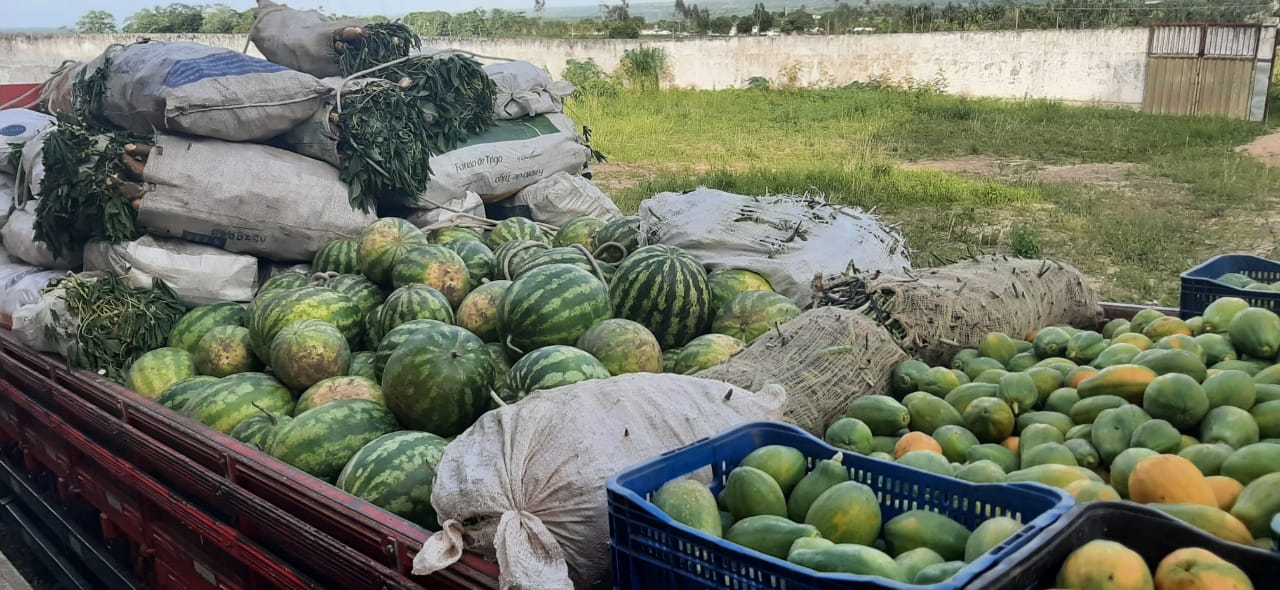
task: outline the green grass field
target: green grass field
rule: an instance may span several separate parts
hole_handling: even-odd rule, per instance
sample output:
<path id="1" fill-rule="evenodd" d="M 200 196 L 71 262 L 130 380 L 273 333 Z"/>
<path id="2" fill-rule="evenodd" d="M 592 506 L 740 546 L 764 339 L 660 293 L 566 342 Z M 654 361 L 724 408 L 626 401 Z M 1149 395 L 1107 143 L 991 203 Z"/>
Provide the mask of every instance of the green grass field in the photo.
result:
<path id="1" fill-rule="evenodd" d="M 1280 175 L 1233 149 L 1268 131 L 1267 125 L 1219 119 L 1155 116 L 1123 110 L 1074 107 L 1043 101 L 1009 102 L 879 90 L 843 90 L 675 91 L 573 99 L 567 112 L 593 131 L 593 145 L 610 159 L 597 168 L 596 178 L 628 212 L 657 192 L 692 188 L 700 184 L 744 194 L 818 192 L 837 202 L 877 209 L 888 221 L 901 223 L 917 266 L 930 266 L 980 250 L 1052 257 L 1075 265 L 1093 277 L 1108 300 L 1176 303 L 1179 273 L 1216 253 L 1241 251 L 1268 255 L 1276 253 L 1273 229 L 1280 227 L 1274 206 Z"/>

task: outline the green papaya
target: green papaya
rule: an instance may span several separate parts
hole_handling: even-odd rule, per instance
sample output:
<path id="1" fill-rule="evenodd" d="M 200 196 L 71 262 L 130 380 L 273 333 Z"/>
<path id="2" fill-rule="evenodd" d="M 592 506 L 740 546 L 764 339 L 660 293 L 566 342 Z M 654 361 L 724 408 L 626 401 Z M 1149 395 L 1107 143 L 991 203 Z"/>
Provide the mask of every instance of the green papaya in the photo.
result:
<path id="1" fill-rule="evenodd" d="M 980 375 L 989 370 L 1005 370 L 1004 364 L 994 359 L 980 356 L 969 360 L 965 363 L 964 372 L 970 379 L 976 381 Z"/>
<path id="2" fill-rule="evenodd" d="M 652 499 L 653 504 L 677 522 L 681 523 L 715 537 L 720 537 L 723 533 L 721 520 L 715 497 L 705 485 L 692 480 L 672 480 L 661 486 Z"/>
<path id="3" fill-rule="evenodd" d="M 725 502 L 729 512 L 739 521 L 756 515 L 772 515 L 785 517 L 787 513 L 786 498 L 776 479 L 768 473 L 750 466 L 739 466 L 731 471 L 725 486 Z"/>
<path id="4" fill-rule="evenodd" d="M 1273 401 L 1280 401 L 1280 385 L 1268 384 L 1260 384 L 1255 382 L 1255 404 L 1261 404 Z"/>
<path id="5" fill-rule="evenodd" d="M 786 559 L 793 543 L 800 538 L 820 538 L 820 532 L 812 525 L 796 523 L 782 516 L 770 515 L 757 515 L 738 520 L 725 534 L 725 539 L 741 546 L 781 559 Z"/>
<path id="6" fill-rule="evenodd" d="M 1252 378 L 1246 372 L 1235 370 L 1226 370 L 1206 378 L 1202 385 L 1211 409 L 1223 406 L 1232 406 L 1247 410 L 1251 409 L 1255 403 L 1257 395 L 1256 388 Z"/>
<path id="7" fill-rule="evenodd" d="M 849 481 L 849 473 L 838 458 L 818 461 L 813 470 L 806 475 L 794 488 L 787 501 L 787 515 L 796 522 L 802 522 L 813 502 L 824 492 L 835 485 Z"/>
<path id="8" fill-rule="evenodd" d="M 1041 360 L 1030 352 L 1025 352 L 1015 355 L 1008 363 L 1007 370 L 1014 372 L 1020 372 L 1028 370 Z"/>
<path id="9" fill-rule="evenodd" d="M 902 362 L 895 368 L 891 380 L 891 388 L 894 393 L 900 396 L 919 390 L 919 384 L 921 380 L 930 369 L 928 365 L 918 360 L 911 359 Z"/>
<path id="10" fill-rule="evenodd" d="M 1115 365 L 1128 364 L 1143 351 L 1136 346 L 1128 343 L 1116 343 L 1109 346 L 1100 353 L 1091 364 L 1100 369 Z"/>
<path id="11" fill-rule="evenodd" d="M 1039 394 L 1035 382 L 1030 375 L 1023 373 L 1010 373 L 1002 377 L 998 386 L 997 397 L 1006 402 L 1013 411 L 1015 416 L 1032 410 L 1038 400 Z"/>
<path id="12" fill-rule="evenodd" d="M 1148 368 L 1158 375 L 1173 373 L 1180 373 L 1190 376 L 1199 382 L 1203 381 L 1207 374 L 1207 369 L 1203 361 L 1194 353 L 1184 350 L 1157 349 L 1153 348 L 1142 353 L 1133 360 L 1134 364 Z"/>
<path id="13" fill-rule="evenodd" d="M 1036 424 L 1042 424 L 1051 426 L 1055 428 L 1065 436 L 1065 433 L 1075 426 L 1075 424 L 1068 415 L 1050 411 L 1036 411 L 1026 413 L 1018 417 L 1015 424 L 1017 431 L 1021 432 L 1031 425 Z"/>
<path id="14" fill-rule="evenodd" d="M 1261 359 L 1274 359 L 1280 350 L 1280 316 L 1269 310 L 1260 308 L 1250 307 L 1235 315 L 1228 328 L 1228 335 L 1233 346 L 1240 352 L 1251 357 Z"/>
<path id="15" fill-rule="evenodd" d="M 1267 368 L 1267 364 L 1246 360 L 1223 360 L 1209 367 L 1210 369 L 1223 370 L 1239 370 L 1244 372 L 1255 378 L 1263 369 Z"/>
<path id="16" fill-rule="evenodd" d="M 952 462 L 962 463 L 966 460 L 969 448 L 980 444 L 976 436 L 962 426 L 954 425 L 944 425 L 933 432 L 932 436 L 942 449 L 945 457 Z"/>
<path id="17" fill-rule="evenodd" d="M 822 537 L 837 543 L 854 543 L 864 545 L 870 545 L 880 533 L 882 520 L 879 502 L 874 492 L 866 485 L 852 481 L 839 483 L 827 489 L 814 500 L 806 514 L 804 522 L 817 528 L 821 533 Z"/>
<path id="18" fill-rule="evenodd" d="M 1217 333 L 1204 333 L 1194 338 L 1204 353 L 1204 358 L 1207 365 L 1213 366 L 1226 361 L 1235 361 L 1239 358 L 1237 353 L 1227 337 Z"/>
<path id="19" fill-rule="evenodd" d="M 892 436 L 910 424 L 910 414 L 906 407 L 891 397 L 880 395 L 873 395 L 858 398 L 852 401 L 847 409 L 846 416 L 858 419 L 865 423 L 876 436 Z"/>
<path id="20" fill-rule="evenodd" d="M 1063 443 L 1064 447 L 1071 452 L 1078 466 L 1090 469 L 1096 469 L 1100 464 L 1100 458 L 1096 450 L 1088 440 L 1084 439 L 1070 439 Z"/>
<path id="21" fill-rule="evenodd" d="M 1254 384 L 1275 385 L 1280 385 L 1280 364 L 1275 364 L 1264 367 L 1253 375 Z"/>
<path id="22" fill-rule="evenodd" d="M 836 448 L 865 455 L 873 451 L 872 444 L 873 435 L 871 429 L 860 419 L 845 417 L 837 420 L 829 426 L 824 435 L 824 441 Z"/>
<path id="23" fill-rule="evenodd" d="M 1225 461 L 1236 451 L 1229 445 L 1218 443 L 1199 443 L 1181 450 L 1177 454 L 1193 463 L 1205 477 L 1221 474 L 1221 469 Z"/>
<path id="24" fill-rule="evenodd" d="M 1130 448 L 1120 453 L 1110 464 L 1110 484 L 1123 498 L 1128 498 L 1128 484 L 1129 478 L 1138 463 L 1147 458 L 1158 456 L 1160 454 L 1149 449 L 1141 448 Z"/>
<path id="25" fill-rule="evenodd" d="M 872 440 L 872 453 L 885 453 L 891 455 L 893 454 L 900 436 L 874 436 Z"/>
<path id="26" fill-rule="evenodd" d="M 835 544 L 830 546 L 791 552 L 787 559 L 794 564 L 824 573 L 838 573 L 874 576 L 898 582 L 906 582 L 907 579 L 902 567 L 890 556 L 872 547 L 854 544 Z"/>
<path id="27" fill-rule="evenodd" d="M 959 350 L 953 357 L 949 366 L 951 369 L 963 371 L 970 360 L 979 357 L 979 353 L 976 349 L 970 348 Z"/>
<path id="28" fill-rule="evenodd" d="M 945 396 L 945 401 L 962 414 L 967 407 L 973 400 L 985 397 L 996 397 L 999 386 L 994 384 L 976 382 L 961 385 L 950 392 Z"/>
<path id="29" fill-rule="evenodd" d="M 1257 478 L 1244 487 L 1231 509 L 1230 513 L 1246 525 L 1255 538 L 1271 536 L 1270 525 L 1276 514 L 1280 513 L 1280 473 L 1272 473 Z"/>
<path id="30" fill-rule="evenodd" d="M 1020 463 L 1018 456 L 1009 449 L 999 444 L 990 443 L 974 446 L 967 452 L 967 461 L 971 463 L 983 460 L 989 460 L 996 464 L 1006 473 L 1019 469 Z"/>
<path id="31" fill-rule="evenodd" d="M 1025 458 L 1027 451 L 1041 445 L 1049 443 L 1056 443 L 1061 444 L 1065 439 L 1063 433 L 1053 426 L 1046 424 L 1032 424 L 1023 429 L 1020 435 L 1019 446 L 1019 450 L 1023 458 L 1022 464 L 1026 463 Z"/>
<path id="32" fill-rule="evenodd" d="M 1005 472 L 998 464 L 993 461 L 983 459 L 967 463 L 955 472 L 955 478 L 974 483 L 1003 483 L 1005 480 Z"/>
<path id="33" fill-rule="evenodd" d="M 1249 308 L 1248 302 L 1243 299 L 1234 297 L 1223 297 L 1214 301 L 1207 306 L 1202 315 L 1204 331 L 1208 333 L 1221 334 L 1227 333 L 1231 322 L 1237 314 Z"/>
<path id="34" fill-rule="evenodd" d="M 1140 407 L 1130 404 L 1117 408 L 1109 409 L 1102 412 L 1093 423 L 1090 441 L 1098 452 L 1101 460 L 1104 464 L 1110 464 L 1113 459 L 1128 447 L 1134 431 L 1151 418 Z"/>
<path id="35" fill-rule="evenodd" d="M 1007 517 L 995 517 L 985 521 L 976 527 L 969 537 L 966 547 L 964 561 L 972 562 L 1000 544 L 1021 530 L 1024 526 L 1015 519 Z"/>
<path id="36" fill-rule="evenodd" d="M 1260 441 L 1260 433 L 1258 425 L 1248 411 L 1232 406 L 1222 406 L 1210 410 L 1201 423 L 1200 440 L 1205 443 L 1223 443 L 1237 449 Z"/>
<path id="37" fill-rule="evenodd" d="M 1033 342 L 1033 352 L 1041 358 L 1046 359 L 1053 357 L 1066 357 L 1070 337 L 1065 331 L 1057 327 L 1047 327 L 1038 331 Z"/>
<path id="38" fill-rule="evenodd" d="M 933 367 L 928 370 L 918 383 L 919 390 L 937 396 L 944 396 L 950 391 L 961 384 L 960 377 L 964 373 L 953 373 L 949 368 L 943 367 Z"/>
<path id="39" fill-rule="evenodd" d="M 921 547 L 901 554 L 894 559 L 902 570 L 905 581 L 911 581 L 919 571 L 929 566 L 944 563 L 945 559 L 933 551 L 925 547 Z"/>
<path id="40" fill-rule="evenodd" d="M 1102 332 L 1103 338 L 1110 339 L 1119 334 L 1129 331 L 1130 321 L 1122 318 L 1117 318 L 1109 321 L 1104 327 Z"/>
<path id="41" fill-rule="evenodd" d="M 1098 357 L 1107 346 L 1107 342 L 1100 333 L 1089 331 L 1083 331 L 1071 337 L 1068 343 L 1066 357 L 1070 360 L 1079 364 L 1088 364 Z"/>
<path id="42" fill-rule="evenodd" d="M 910 419 L 909 426 L 911 430 L 931 434 L 940 427 L 946 425 L 962 425 L 963 421 L 960 413 L 950 404 L 941 398 L 930 396 L 916 398 L 907 403 Z"/>
<path id="43" fill-rule="evenodd" d="M 781 445 L 767 445 L 754 450 L 741 460 L 740 466 L 753 467 L 767 473 L 777 481 L 784 495 L 789 494 L 794 487 L 806 473 L 807 465 L 807 459 L 803 453 L 792 447 Z"/>
<path id="44" fill-rule="evenodd" d="M 1038 446 L 1022 453 L 1021 462 L 1023 469 L 1050 464 L 1070 466 L 1077 466 L 1074 454 L 1062 444 L 1050 442 Z"/>
<path id="45" fill-rule="evenodd" d="M 1070 429 L 1065 436 L 1066 440 L 1082 439 L 1087 441 L 1091 440 L 1092 424 L 1079 424 Z"/>
<path id="46" fill-rule="evenodd" d="M 1221 466 L 1220 474 L 1235 480 L 1243 485 L 1247 485 L 1266 474 L 1280 472 L 1280 444 L 1261 442 L 1242 447 L 1228 456 Z"/>
<path id="47" fill-rule="evenodd" d="M 965 568 L 968 564 L 966 562 L 957 560 L 928 566 L 919 571 L 911 582 L 913 585 L 922 586 L 930 586 L 943 583 Z"/>
<path id="48" fill-rule="evenodd" d="M 950 561 L 963 559 L 970 532 L 965 526 L 941 514 L 925 510 L 912 510 L 901 514 L 884 524 L 883 533 L 889 552 L 895 556 L 920 547 L 927 547 Z"/>
<path id="49" fill-rule="evenodd" d="M 1062 387 L 1050 393 L 1044 404 L 1046 410 L 1066 415 L 1070 417 L 1071 409 L 1080 399 L 1076 389 L 1067 387 Z"/>

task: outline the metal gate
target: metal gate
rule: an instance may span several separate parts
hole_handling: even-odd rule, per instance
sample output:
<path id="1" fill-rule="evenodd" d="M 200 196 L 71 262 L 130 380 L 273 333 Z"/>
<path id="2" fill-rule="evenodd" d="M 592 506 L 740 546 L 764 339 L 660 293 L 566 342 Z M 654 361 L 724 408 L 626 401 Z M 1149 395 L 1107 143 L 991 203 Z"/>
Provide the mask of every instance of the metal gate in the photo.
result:
<path id="1" fill-rule="evenodd" d="M 1267 98 L 1270 87 L 1276 44 L 1276 29 L 1274 25 L 1242 24 L 1170 24 L 1154 26 L 1150 29 L 1143 111 L 1160 114 L 1218 116 L 1259 121 L 1265 119 Z"/>

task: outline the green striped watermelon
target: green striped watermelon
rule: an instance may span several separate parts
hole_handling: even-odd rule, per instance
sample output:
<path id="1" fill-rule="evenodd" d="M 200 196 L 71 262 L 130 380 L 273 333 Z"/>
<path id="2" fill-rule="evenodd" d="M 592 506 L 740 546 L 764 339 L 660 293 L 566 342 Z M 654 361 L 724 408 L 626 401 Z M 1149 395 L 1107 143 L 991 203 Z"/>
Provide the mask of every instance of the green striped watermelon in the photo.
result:
<path id="1" fill-rule="evenodd" d="M 577 347 L 589 353 L 602 363 L 613 376 L 628 373 L 662 373 L 662 352 L 657 340 L 650 331 L 641 324 L 628 320 L 614 318 L 597 324 L 581 336 L 577 343 Z"/>
<path id="2" fill-rule="evenodd" d="M 254 372 L 237 374 L 223 378 L 208 386 L 205 392 L 186 406 L 183 413 L 217 431 L 228 434 L 246 419 L 263 411 L 279 414 L 290 414 L 295 403 L 292 393 L 281 383 L 269 375 Z"/>
<path id="3" fill-rule="evenodd" d="M 272 291 L 296 289 L 297 288 L 307 286 L 311 284 L 311 275 L 294 271 L 285 271 L 270 278 L 262 284 L 257 293 L 258 296 Z"/>
<path id="4" fill-rule="evenodd" d="M 512 277 L 517 278 L 536 268 L 553 264 L 567 264 L 581 269 L 595 275 L 595 266 L 593 266 L 591 257 L 583 251 L 572 247 L 558 247 L 540 251 L 522 259 L 519 263 L 512 264 L 510 270 Z"/>
<path id="5" fill-rule="evenodd" d="M 526 240 L 514 240 L 503 245 L 495 250 L 495 277 L 510 280 L 514 275 L 514 270 L 521 264 L 523 260 L 543 250 L 550 249 L 549 245 L 541 242 Z"/>
<path id="6" fill-rule="evenodd" d="M 347 340 L 337 328 L 321 320 L 302 320 L 285 326 L 273 339 L 270 352 L 270 365 L 277 378 L 293 390 L 300 392 L 327 378 L 346 375 L 350 367 L 351 353 Z"/>
<path id="7" fill-rule="evenodd" d="M 683 349 L 681 348 L 665 349 L 662 354 L 663 373 L 675 373 L 675 363 L 678 356 Z"/>
<path id="8" fill-rule="evenodd" d="M 503 297 L 500 311 L 501 333 L 505 343 L 516 352 L 520 353 L 555 344 L 573 345 L 590 327 L 612 316 L 608 291 L 598 279 L 587 272 L 569 265 L 553 264 L 532 270 L 512 283 Z"/>
<path id="9" fill-rule="evenodd" d="M 497 343 L 486 343 L 486 349 L 490 363 L 493 368 L 494 380 L 493 390 L 501 401 L 507 404 L 515 403 L 518 399 L 510 387 L 509 377 L 512 366 L 505 347 Z M 498 405 L 495 401 L 494 408 Z"/>
<path id="10" fill-rule="evenodd" d="M 230 437 L 248 445 L 253 446 L 260 450 L 265 450 L 268 446 L 271 439 L 279 427 L 291 420 L 290 416 L 261 411 L 258 415 L 251 416 L 243 421 L 229 433 Z"/>
<path id="11" fill-rule="evenodd" d="M 615 220 L 608 223 L 597 232 L 591 246 L 592 253 L 597 259 L 616 264 L 639 249 L 640 218 L 636 216 L 627 216 Z"/>
<path id="12" fill-rule="evenodd" d="M 343 334 L 350 346 L 358 347 L 363 336 L 362 316 L 356 304 L 346 295 L 331 289 L 320 287 L 303 287 L 295 289 L 272 292 L 255 298 L 248 306 L 246 324 L 250 331 L 255 354 L 261 359 L 270 359 L 270 345 L 281 329 L 294 322 L 309 319 L 320 320 L 331 324 Z"/>
<path id="13" fill-rule="evenodd" d="M 434 434 L 412 431 L 398 431 L 383 436 L 367 444 L 353 456 L 338 476 L 336 486 L 348 493 L 429 530 L 438 530 L 437 515 L 431 503 L 432 487 L 447 441 Z"/>
<path id="14" fill-rule="evenodd" d="M 456 315 L 456 324 L 471 332 L 486 342 L 497 342 L 501 339 L 499 315 L 502 299 L 512 283 L 511 281 L 500 280 L 483 284 L 471 292 L 458 307 Z"/>
<path id="15" fill-rule="evenodd" d="M 777 293 L 761 291 L 748 291 L 734 296 L 716 316 L 712 326 L 712 332 L 732 336 L 749 344 L 768 331 L 800 315 L 800 310 L 790 299 Z"/>
<path id="16" fill-rule="evenodd" d="M 295 415 L 325 404 L 344 399 L 364 399 L 385 405 L 381 388 L 375 381 L 363 377 L 347 376 L 338 376 L 323 380 L 311 386 L 300 397 L 294 410 Z"/>
<path id="17" fill-rule="evenodd" d="M 406 220 L 398 218 L 382 218 L 367 226 L 363 232 L 359 243 L 358 256 L 361 272 L 367 277 L 377 283 L 387 285 L 391 283 L 391 275 L 396 262 L 410 249 L 428 244 L 426 238 L 418 228 Z"/>
<path id="18" fill-rule="evenodd" d="M 364 335 L 362 343 L 365 348 L 376 348 L 376 344 L 382 339 L 381 320 L 381 312 L 385 305 L 380 304 L 365 316 L 362 331 Z"/>
<path id="19" fill-rule="evenodd" d="M 744 342 L 737 338 L 721 334 L 707 334 L 698 337 L 688 343 L 675 358 L 672 372 L 679 374 L 689 375 L 718 365 L 728 360 L 743 350 L 746 346 Z"/>
<path id="20" fill-rule="evenodd" d="M 374 369 L 376 377 L 375 381 L 380 381 L 384 372 L 387 361 L 395 350 L 412 336 L 440 326 L 448 325 L 440 321 L 425 319 L 420 320 L 412 320 L 398 326 L 387 332 L 379 344 L 374 357 Z"/>
<path id="21" fill-rule="evenodd" d="M 382 287 L 360 274 L 343 274 L 324 278 L 319 285 L 347 295 L 356 305 L 362 318 L 384 301 L 386 297 L 386 293 Z"/>
<path id="22" fill-rule="evenodd" d="M 361 351 L 353 354 L 351 364 L 348 373 L 351 376 L 363 377 L 371 380 L 376 383 L 379 380 L 374 368 L 374 363 L 375 353 L 370 351 Z"/>
<path id="23" fill-rule="evenodd" d="M 347 239 L 336 239 L 328 242 L 317 252 L 312 261 L 312 271 L 318 273 L 335 272 L 341 274 L 357 274 L 361 272 L 358 255 L 359 247 L 359 242 Z"/>
<path id="24" fill-rule="evenodd" d="M 464 262 L 468 270 L 472 288 L 476 287 L 491 279 L 496 278 L 497 267 L 495 254 L 481 241 L 474 239 L 462 239 L 450 242 L 447 247 L 456 253 Z"/>
<path id="25" fill-rule="evenodd" d="M 540 242 L 550 245 L 550 241 L 532 220 L 520 217 L 514 217 L 500 221 L 488 236 L 488 245 L 495 250 L 508 242 L 519 240 L 526 240 Z"/>
<path id="26" fill-rule="evenodd" d="M 382 385 L 387 405 L 405 427 L 450 437 L 460 434 L 490 407 L 490 390 L 494 382 L 493 371 L 485 344 L 468 331 L 454 326 L 439 326 L 410 338 L 398 347 L 389 357 L 383 374 Z"/>
<path id="27" fill-rule="evenodd" d="M 581 245 L 589 251 L 594 250 L 594 236 L 607 224 L 604 220 L 588 217 L 582 217 L 571 220 L 562 226 L 553 239 L 553 245 L 559 247 L 567 247 L 576 244 Z"/>
<path id="28" fill-rule="evenodd" d="M 396 262 L 392 274 L 392 283 L 396 288 L 411 284 L 424 284 L 435 289 L 445 296 L 451 307 L 456 307 L 471 289 L 469 270 L 462 258 L 445 246 L 428 245 L 411 249 Z"/>
<path id="29" fill-rule="evenodd" d="M 172 329 L 167 346 L 181 348 L 194 353 L 196 345 L 205 334 L 214 327 L 223 326 L 240 326 L 244 324 L 245 310 L 243 306 L 238 303 L 230 302 L 223 302 L 199 306 L 189 311 Z"/>
<path id="30" fill-rule="evenodd" d="M 182 380 L 168 388 L 156 401 L 160 404 L 180 414 L 185 414 L 186 407 L 203 396 L 208 390 L 212 384 L 216 383 L 220 380 L 214 377 L 201 375 Z"/>
<path id="31" fill-rule="evenodd" d="M 428 286 L 415 284 L 402 287 L 394 291 L 386 300 L 379 315 L 379 333 L 382 338 L 394 328 L 406 322 L 418 319 L 430 319 L 450 324 L 454 323 L 454 313 L 447 299 L 438 291 Z"/>
<path id="32" fill-rule="evenodd" d="M 709 315 L 710 291 L 704 269 L 696 259 L 681 249 L 662 245 L 642 247 L 626 259 L 618 268 L 609 289 L 614 311 L 617 316 L 640 323 L 651 331 L 664 349 L 682 346 L 703 332 Z"/>
<path id="33" fill-rule="evenodd" d="M 773 292 L 772 287 L 768 280 L 755 272 L 739 269 L 727 269 L 713 272 L 708 275 L 708 281 L 711 291 L 711 313 L 712 317 L 736 295 L 743 292 L 754 291 L 760 291 Z"/>
<path id="34" fill-rule="evenodd" d="M 129 368 L 126 380 L 127 387 L 142 396 L 151 399 L 156 399 L 174 384 L 197 374 L 192 355 L 184 349 L 172 347 L 164 347 L 147 352 L 135 360 Z"/>
<path id="35" fill-rule="evenodd" d="M 607 368 L 598 360 L 583 350 L 571 346 L 555 345 L 537 349 L 525 355 L 512 366 L 510 377 L 510 386 L 518 399 L 522 399 L 535 391 L 551 389 L 593 379 L 607 379 L 611 376 Z"/>
<path id="36" fill-rule="evenodd" d="M 192 356 L 198 374 L 216 377 L 223 377 L 237 373 L 257 371 L 262 369 L 262 363 L 253 352 L 249 330 L 241 326 L 218 326 L 209 331 L 199 342 Z"/>
<path id="37" fill-rule="evenodd" d="M 332 483 L 349 460 L 366 444 L 400 427 L 392 413 L 383 405 L 364 399 L 346 399 L 325 404 L 294 416 L 292 420 L 277 428 L 266 451 L 278 459 L 319 479 Z"/>
<path id="38" fill-rule="evenodd" d="M 428 233 L 427 238 L 429 243 L 447 246 L 457 241 L 464 240 L 472 240 L 481 241 L 482 237 L 480 233 L 471 228 L 461 227 L 444 227 L 432 230 Z"/>

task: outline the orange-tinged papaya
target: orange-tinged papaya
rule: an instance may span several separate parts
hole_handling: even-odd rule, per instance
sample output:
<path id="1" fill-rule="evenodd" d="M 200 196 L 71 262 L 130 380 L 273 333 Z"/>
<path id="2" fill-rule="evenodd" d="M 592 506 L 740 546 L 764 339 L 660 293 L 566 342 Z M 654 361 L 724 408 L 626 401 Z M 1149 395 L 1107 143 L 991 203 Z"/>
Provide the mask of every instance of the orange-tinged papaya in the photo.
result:
<path id="1" fill-rule="evenodd" d="M 1063 489 L 1074 497 L 1077 504 L 1084 504 L 1101 501 L 1120 501 L 1121 497 L 1116 490 L 1107 484 L 1086 479 L 1080 479 L 1069 484 Z"/>
<path id="2" fill-rule="evenodd" d="M 1180 334 L 1174 334 L 1160 339 L 1156 342 L 1154 348 L 1166 350 L 1184 350 L 1196 355 L 1203 362 L 1207 362 L 1207 353 L 1195 338 L 1191 336 Z"/>
<path id="3" fill-rule="evenodd" d="M 1139 448 L 1131 448 L 1122 452 L 1111 462 L 1109 483 L 1122 497 L 1129 498 L 1130 494 L 1128 485 L 1131 474 L 1139 463 L 1149 458 L 1159 456 L 1156 452 L 1149 449 Z"/>
<path id="4" fill-rule="evenodd" d="M 1099 374 L 1099 369 L 1089 366 L 1079 366 L 1069 372 L 1065 378 L 1064 385 L 1078 390 L 1081 384 L 1086 380 Z"/>
<path id="5" fill-rule="evenodd" d="M 1135 467 L 1128 480 L 1129 497 L 1133 501 L 1144 504 L 1193 504 L 1217 509 L 1217 499 L 1202 473 L 1189 461 L 1176 455 L 1159 455 L 1141 461 Z"/>
<path id="6" fill-rule="evenodd" d="M 1186 504 L 1149 504 L 1150 507 L 1165 513 L 1209 534 L 1227 541 L 1247 545 L 1252 544 L 1253 538 L 1247 527 L 1239 520 L 1227 512 L 1216 507 Z"/>
<path id="7" fill-rule="evenodd" d="M 1063 564 L 1057 577 L 1057 586 L 1070 589 L 1155 590 L 1152 575 L 1141 555 L 1116 542 L 1101 540 L 1094 540 L 1082 546 L 1070 554 Z"/>
<path id="8" fill-rule="evenodd" d="M 1229 477 L 1220 475 L 1206 477 L 1206 481 L 1210 486 L 1214 493 L 1220 510 L 1229 511 L 1234 504 L 1239 495 L 1243 490 L 1243 484 Z"/>
<path id="9" fill-rule="evenodd" d="M 1151 340 L 1139 333 L 1125 333 L 1116 336 L 1112 341 L 1112 345 L 1119 344 L 1128 344 L 1136 347 L 1141 351 L 1145 351 L 1151 349 L 1154 345 Z"/>
<path id="10" fill-rule="evenodd" d="M 1122 398 L 1131 403 L 1141 404 L 1143 395 L 1147 388 L 1157 377 L 1156 373 L 1147 367 L 1131 364 L 1124 364 L 1111 366 L 1101 370 L 1098 374 L 1082 382 L 1077 389 L 1081 399 L 1104 395 L 1114 395 Z"/>
<path id="11" fill-rule="evenodd" d="M 1013 339 L 1006 334 L 998 332 L 994 332 L 988 334 L 981 339 L 978 348 L 979 352 L 982 356 L 994 359 L 1003 364 L 1007 363 L 1010 359 L 1018 353 L 1018 348 Z"/>
<path id="12" fill-rule="evenodd" d="M 1160 318 L 1157 318 L 1145 326 L 1143 330 L 1143 335 L 1154 341 L 1158 341 L 1165 337 L 1173 335 L 1184 335 L 1188 337 L 1192 336 L 1192 330 L 1180 319 L 1175 317 L 1165 316 Z"/>
<path id="13" fill-rule="evenodd" d="M 1253 584 L 1242 570 L 1209 551 L 1199 548 L 1183 548 L 1173 552 L 1160 561 L 1156 569 L 1154 580 L 1157 590 L 1254 590 Z"/>
<path id="14" fill-rule="evenodd" d="M 908 453 L 915 451 L 927 451 L 942 455 L 942 449 L 938 442 L 928 435 L 917 431 L 913 431 L 908 433 L 899 439 L 895 446 L 894 453 L 895 459 L 899 459 Z"/>
<path id="15" fill-rule="evenodd" d="M 852 481 L 840 483 L 829 488 L 815 499 L 805 516 L 805 524 L 814 526 L 821 532 L 822 537 L 836 543 L 853 543 L 863 545 L 869 545 L 879 536 L 882 520 L 879 502 L 874 492 L 866 485 Z"/>
<path id="16" fill-rule="evenodd" d="M 1161 317 L 1165 317 L 1163 313 L 1154 309 L 1144 309 L 1135 314 L 1130 321 L 1130 332 L 1141 333 L 1145 331 L 1146 326 L 1155 320 Z"/>
<path id="17" fill-rule="evenodd" d="M 1084 480 L 1093 481 L 1101 483 L 1101 478 L 1094 472 L 1085 468 L 1054 464 L 1045 464 L 1010 472 L 1006 477 L 1006 482 L 1011 483 L 1034 482 L 1057 488 L 1064 489 L 1073 482 Z"/>
<path id="18" fill-rule="evenodd" d="M 1021 439 L 1017 436 L 1010 436 L 1000 443 L 1003 446 L 1016 454 L 1021 455 Z"/>

